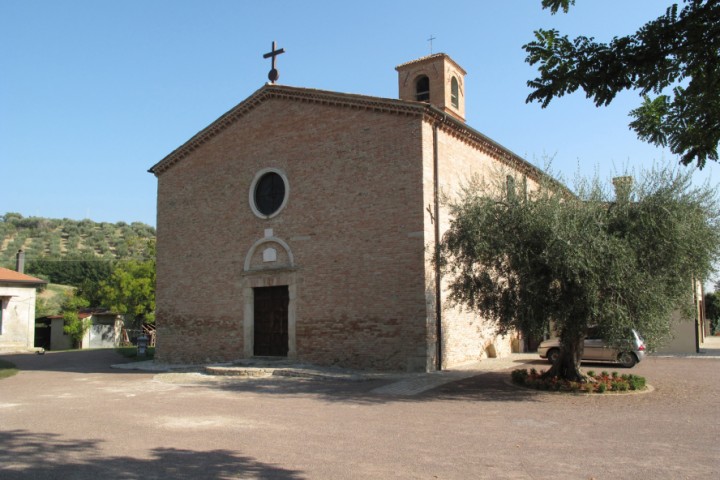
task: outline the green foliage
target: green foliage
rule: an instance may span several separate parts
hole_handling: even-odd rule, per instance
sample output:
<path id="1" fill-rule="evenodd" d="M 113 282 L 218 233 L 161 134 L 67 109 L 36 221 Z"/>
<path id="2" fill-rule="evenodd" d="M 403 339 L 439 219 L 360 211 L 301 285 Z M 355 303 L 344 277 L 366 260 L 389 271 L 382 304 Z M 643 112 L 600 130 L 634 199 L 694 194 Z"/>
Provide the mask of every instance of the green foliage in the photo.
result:
<path id="1" fill-rule="evenodd" d="M 555 30 L 536 30 L 534 41 L 522 46 L 527 53 L 526 61 L 533 66 L 537 63 L 540 76 L 528 82 L 532 90 L 526 102 L 538 101 L 545 107 L 554 99 L 581 89 L 598 106 L 606 106 L 623 90 L 638 90 L 643 99 L 641 106 L 629 112 L 634 119 L 629 125 L 641 140 L 670 149 L 675 154 L 679 155 L 684 166 L 695 162 L 701 169 L 709 159 L 717 162 L 720 139 L 720 2 L 713 0 L 685 0 L 685 6 L 678 12 L 678 5 L 671 6 L 663 16 L 649 22 L 632 35 L 614 38 L 610 43 L 596 43 L 593 38 L 581 36 L 572 40 Z M 574 0 L 543 0 L 543 6 L 555 13 L 561 8 L 566 12 Z M 651 93 L 658 97 L 649 98 Z"/>
<path id="2" fill-rule="evenodd" d="M 141 323 L 153 323 L 155 307 L 155 251 L 154 241 L 147 243 L 146 249 L 151 258 L 147 260 L 130 260 L 122 262 L 118 262 L 114 269 L 107 279 L 99 282 L 92 298 L 94 304 L 103 306 L 117 313 L 127 315 Z"/>
<path id="3" fill-rule="evenodd" d="M 527 369 L 517 369 L 513 371 L 512 370 L 511 377 L 512 381 L 517 384 L 524 385 L 524 384 L 526 380 L 529 375 Z"/>
<path id="4" fill-rule="evenodd" d="M 35 318 L 39 318 L 46 317 L 52 315 L 56 313 L 50 304 L 48 300 L 38 295 L 35 302 Z"/>
<path id="5" fill-rule="evenodd" d="M 65 300 L 62 306 L 62 311 L 64 323 L 64 333 L 68 335 L 72 338 L 75 347 L 79 346 L 85 333 L 89 327 L 87 320 L 80 318 L 79 313 L 81 309 L 89 307 L 89 302 L 85 299 L 75 294 L 75 291 L 67 291 Z"/>
<path id="6" fill-rule="evenodd" d="M 39 318 L 54 315 L 58 315 L 62 313 L 62 306 L 66 299 L 66 292 L 71 291 L 75 291 L 75 288 L 67 286 L 49 283 L 46 286 L 45 290 L 36 296 L 36 301 L 35 318 Z"/>
<path id="7" fill-rule="evenodd" d="M 646 381 L 645 377 L 640 376 L 636 375 L 628 375 L 628 381 L 630 386 L 630 390 L 644 390 L 646 387 Z"/>
<path id="8" fill-rule="evenodd" d="M 575 0 L 542 0 L 542 4 L 543 8 L 549 8 L 554 15 L 558 10 L 562 8 L 565 13 L 567 13 L 570 5 L 574 5 Z"/>
<path id="9" fill-rule="evenodd" d="M 10 377 L 14 375 L 18 372 L 16 365 L 8 361 L 2 360 L 0 358 L 0 379 L 6 378 Z"/>
<path id="10" fill-rule="evenodd" d="M 94 283 L 98 283 L 109 276 L 113 268 L 112 262 L 99 259 L 93 256 L 81 256 L 79 255 L 57 260 L 45 259 L 39 259 L 27 262 L 27 272 L 32 275 L 39 275 L 53 283 L 80 287 L 85 282 L 89 281 Z"/>
<path id="11" fill-rule="evenodd" d="M 145 248 L 147 241 L 155 239 L 155 229 L 138 221 L 129 226 L 126 222 L 110 223 L 96 223 L 87 219 L 80 221 L 68 219 L 49 219 L 41 217 L 24 217 L 18 213 L 8 213 L 0 217 L 0 265 L 14 269 L 16 252 L 22 248 L 26 254 L 26 268 L 29 274 L 34 262 L 45 262 L 42 267 L 36 267 L 35 273 L 41 274 L 49 268 L 46 262 L 70 261 L 82 260 L 87 261 L 99 259 L 104 260 L 143 259 L 148 258 Z M 59 264 L 55 271 L 63 270 L 63 266 Z M 74 277 L 72 285 L 79 285 Z M 78 272 L 75 267 L 69 269 Z M 59 279 L 51 281 L 66 281 Z"/>
<path id="12" fill-rule="evenodd" d="M 127 346 L 125 347 L 116 348 L 115 351 L 119 354 L 125 357 L 134 361 L 142 361 L 154 359 L 155 347 L 147 347 L 146 354 L 145 356 L 139 356 L 137 352 L 137 346 Z"/>
<path id="13" fill-rule="evenodd" d="M 632 327 L 642 334 L 650 347 L 660 344 L 668 334 L 670 314 L 679 307 L 690 308 L 692 278 L 707 278 L 720 254 L 720 213 L 716 192 L 707 186 L 693 188 L 690 174 L 667 170 L 654 170 L 647 173 L 639 184 L 630 189 L 628 198 L 612 202 L 597 179 L 579 184 L 577 197 L 563 194 L 546 185 L 528 199 L 507 200 L 500 188 L 490 188 L 476 182 L 467 187 L 458 201 L 449 205 L 452 219 L 441 246 L 441 265 L 447 278 L 451 301 L 479 311 L 495 324 L 500 334 L 514 329 L 536 336 L 549 329 L 551 320 L 565 352 L 577 352 L 589 326 L 597 326 L 603 337 L 612 344 L 618 344 L 627 338 L 627 331 Z"/>
<path id="14" fill-rule="evenodd" d="M 710 321 L 711 333 L 714 335 L 720 331 L 720 293 L 716 292 L 705 293 L 704 300 L 706 318 Z"/>
<path id="15" fill-rule="evenodd" d="M 511 372 L 511 380 L 515 384 L 539 390 L 549 391 L 579 393 L 603 393 L 607 392 L 620 393 L 630 391 L 641 391 L 646 389 L 646 381 L 644 377 L 633 375 L 626 375 L 618 376 L 615 371 L 613 376 L 608 376 L 606 372 L 596 376 L 590 371 L 582 382 L 572 381 L 557 377 L 546 377 L 545 372 L 529 371 L 525 369 L 517 369 Z"/>

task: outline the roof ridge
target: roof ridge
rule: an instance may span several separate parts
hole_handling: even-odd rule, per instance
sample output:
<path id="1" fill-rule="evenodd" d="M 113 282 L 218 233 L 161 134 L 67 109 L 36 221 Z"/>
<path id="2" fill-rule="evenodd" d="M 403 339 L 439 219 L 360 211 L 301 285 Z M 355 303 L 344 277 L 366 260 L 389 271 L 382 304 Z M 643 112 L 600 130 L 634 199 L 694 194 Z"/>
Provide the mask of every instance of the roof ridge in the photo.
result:
<path id="1" fill-rule="evenodd" d="M 288 86 L 267 83 L 252 94 L 195 135 L 148 170 L 156 175 L 166 170 L 204 143 L 265 100 L 271 98 L 293 98 L 312 101 L 324 104 L 341 104 L 358 106 L 373 110 L 391 112 L 409 115 L 421 115 L 428 104 L 421 102 L 417 102 L 381 97 Z"/>
<path id="2" fill-rule="evenodd" d="M 32 276 L 2 267 L 0 267 L 0 282 L 6 283 L 27 284 L 46 284 L 46 281 Z"/>
<path id="3" fill-rule="evenodd" d="M 148 170 L 157 176 L 166 171 L 171 167 L 267 99 L 276 98 L 312 102 L 328 105 L 350 106 L 403 115 L 414 115 L 432 118 L 439 122 L 458 136 L 464 138 L 507 164 L 514 164 L 523 170 L 538 177 L 547 175 L 537 167 L 505 147 L 435 106 L 426 102 L 413 101 L 298 87 L 287 86 L 267 83 L 173 151 Z"/>

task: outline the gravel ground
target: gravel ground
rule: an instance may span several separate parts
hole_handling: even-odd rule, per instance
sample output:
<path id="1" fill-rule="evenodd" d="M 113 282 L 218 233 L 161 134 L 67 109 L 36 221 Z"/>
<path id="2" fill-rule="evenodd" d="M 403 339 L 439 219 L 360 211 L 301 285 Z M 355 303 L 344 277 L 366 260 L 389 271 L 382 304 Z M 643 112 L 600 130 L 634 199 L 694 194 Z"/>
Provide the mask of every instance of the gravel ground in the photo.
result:
<path id="1" fill-rule="evenodd" d="M 187 479 L 358 479 L 362 478 L 459 479 L 558 479 L 720 479 L 720 427 L 717 404 L 720 393 L 720 358 L 648 358 L 629 372 L 645 376 L 655 391 L 643 395 L 603 396 L 564 395 L 519 389 L 507 383 L 510 369 L 525 366 L 545 369 L 547 363 L 527 357 L 495 365 L 504 369 L 471 370 L 416 394 L 392 394 L 391 386 L 408 379 L 374 376 L 356 380 L 273 377 L 259 378 L 210 377 L 197 373 L 161 373 L 112 369 L 110 365 L 124 361 L 113 352 L 103 350 L 35 355 L 2 355 L 22 369 L 18 375 L 0 381 L 0 478 L 5 479 L 157 479 L 164 478 Z M 596 364 L 584 368 L 613 371 L 616 366 Z"/>

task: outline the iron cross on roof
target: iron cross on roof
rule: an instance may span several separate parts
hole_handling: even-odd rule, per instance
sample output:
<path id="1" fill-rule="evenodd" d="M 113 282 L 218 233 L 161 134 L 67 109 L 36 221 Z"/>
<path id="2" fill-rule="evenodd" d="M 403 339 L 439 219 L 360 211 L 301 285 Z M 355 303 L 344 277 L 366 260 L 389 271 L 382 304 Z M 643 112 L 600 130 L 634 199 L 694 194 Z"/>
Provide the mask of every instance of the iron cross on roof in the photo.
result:
<path id="1" fill-rule="evenodd" d="M 276 49 L 276 43 L 274 40 L 272 43 L 272 48 L 271 52 L 269 52 L 263 55 L 263 58 L 272 58 L 271 69 L 268 75 L 270 82 L 274 84 L 278 80 L 279 76 L 279 72 L 275 67 L 276 56 L 280 54 L 285 53 L 284 48 Z"/>
<path id="2" fill-rule="evenodd" d="M 431 34 L 430 38 L 427 39 L 427 40 L 430 44 L 430 53 L 432 56 L 433 50 L 433 40 L 437 39 L 436 38 L 435 36 Z"/>

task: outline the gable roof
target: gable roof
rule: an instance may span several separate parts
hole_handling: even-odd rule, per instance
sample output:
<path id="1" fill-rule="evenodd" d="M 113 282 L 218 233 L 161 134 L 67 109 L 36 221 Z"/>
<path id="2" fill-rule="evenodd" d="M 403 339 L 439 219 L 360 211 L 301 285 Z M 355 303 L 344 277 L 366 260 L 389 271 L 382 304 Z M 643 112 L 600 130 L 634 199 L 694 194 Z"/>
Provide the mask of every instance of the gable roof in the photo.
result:
<path id="1" fill-rule="evenodd" d="M 39 285 L 47 284 L 47 282 L 38 278 L 27 275 L 8 269 L 0 267 L 0 283 L 6 283 L 20 285 L 36 286 Z"/>
<path id="2" fill-rule="evenodd" d="M 270 99 L 280 99 L 357 109 L 364 109 L 398 115 L 407 115 L 420 117 L 432 122 L 461 140 L 474 145 L 481 150 L 505 164 L 520 171 L 532 179 L 549 178 L 544 172 L 503 146 L 470 127 L 466 124 L 427 102 L 411 101 L 286 86 L 268 83 L 191 138 L 149 169 L 148 172 L 158 176 L 186 157 L 203 144 L 221 132 L 262 103 Z M 423 61 L 428 58 L 424 58 L 417 61 Z"/>

